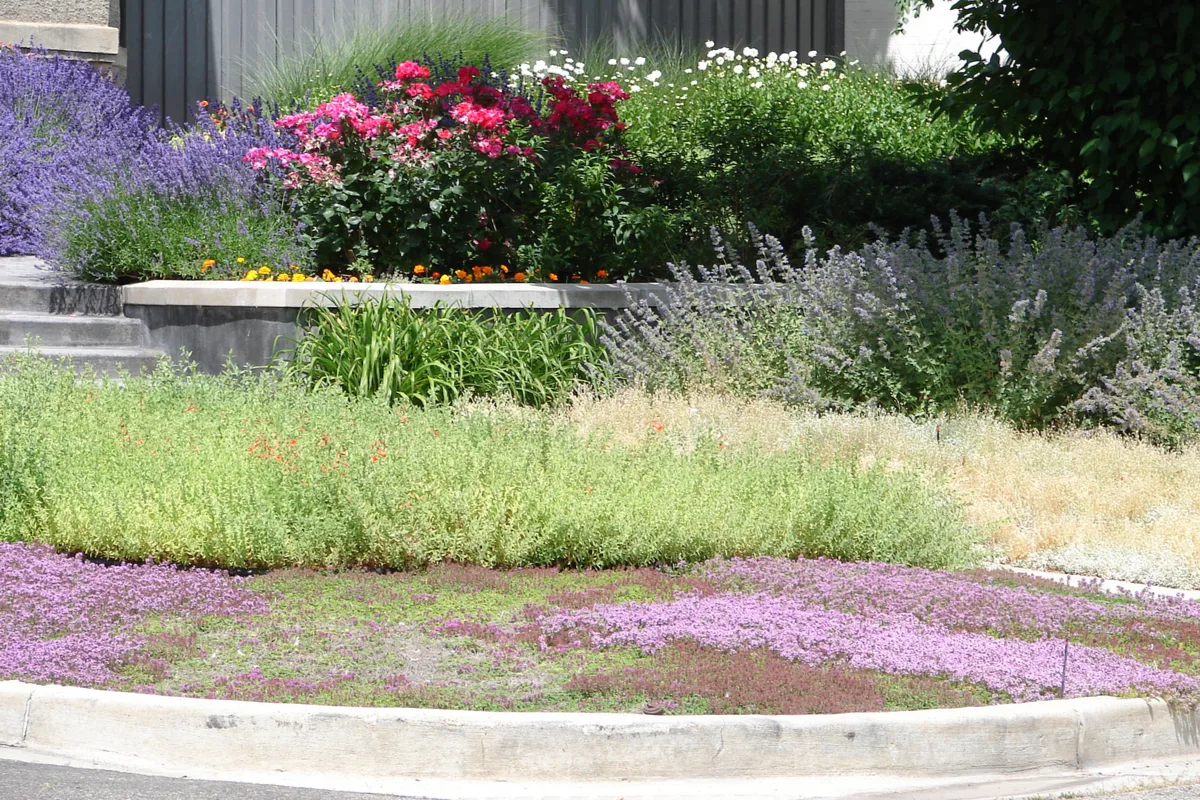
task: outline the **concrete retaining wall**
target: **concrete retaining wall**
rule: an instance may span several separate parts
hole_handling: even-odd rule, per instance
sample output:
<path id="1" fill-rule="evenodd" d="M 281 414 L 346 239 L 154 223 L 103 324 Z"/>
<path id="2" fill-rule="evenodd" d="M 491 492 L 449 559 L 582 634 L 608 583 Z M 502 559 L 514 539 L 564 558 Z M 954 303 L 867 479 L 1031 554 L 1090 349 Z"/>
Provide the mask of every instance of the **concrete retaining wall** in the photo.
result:
<path id="1" fill-rule="evenodd" d="M 413 308 L 428 308 L 438 304 L 453 305 L 467 309 L 512 311 L 520 309 L 550 310 L 591 308 L 602 314 L 614 314 L 629 305 L 629 298 L 651 302 L 665 289 L 661 284 L 638 284 L 629 295 L 616 285 L 500 285 L 358 284 L 153 281 L 124 287 L 124 314 L 145 323 L 145 346 L 162 351 L 174 357 L 186 350 L 201 372 L 219 373 L 230 359 L 239 366 L 264 366 L 270 363 L 277 343 L 283 347 L 301 334 L 301 317 L 304 306 L 331 305 L 341 298 L 381 297 L 387 292 L 408 297 Z"/>

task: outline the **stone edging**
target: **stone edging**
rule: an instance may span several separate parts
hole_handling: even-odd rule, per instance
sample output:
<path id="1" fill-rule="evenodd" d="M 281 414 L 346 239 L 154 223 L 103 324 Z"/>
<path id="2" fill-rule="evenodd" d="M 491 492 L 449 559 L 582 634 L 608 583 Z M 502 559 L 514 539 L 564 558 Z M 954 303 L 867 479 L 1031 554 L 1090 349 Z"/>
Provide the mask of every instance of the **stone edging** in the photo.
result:
<path id="1" fill-rule="evenodd" d="M 552 790 L 561 796 L 664 797 L 669 786 L 693 797 L 754 796 L 778 795 L 767 787 L 787 788 L 788 796 L 840 796 L 829 788 L 839 786 L 859 797 L 868 786 L 874 790 L 1033 779 L 1079 782 L 1082 777 L 1200 758 L 1200 711 L 1173 707 L 1162 701 L 1100 697 L 964 709 L 807 716 L 656 717 L 622 714 L 517 713 L 329 707 L 178 698 L 0 681 L 0 757 L 64 759 L 76 763 L 155 774 L 458 797 L 518 797 Z"/>

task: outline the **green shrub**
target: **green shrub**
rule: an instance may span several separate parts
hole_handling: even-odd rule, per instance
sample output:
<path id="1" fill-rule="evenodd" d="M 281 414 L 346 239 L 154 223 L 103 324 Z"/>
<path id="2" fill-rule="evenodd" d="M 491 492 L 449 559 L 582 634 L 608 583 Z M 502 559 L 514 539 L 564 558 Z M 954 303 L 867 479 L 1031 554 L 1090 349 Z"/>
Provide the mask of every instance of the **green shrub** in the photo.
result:
<path id="1" fill-rule="evenodd" d="M 642 75 L 623 78 L 642 87 L 622 108 L 629 127 L 626 140 L 639 163 L 664 182 L 660 188 L 666 203 L 692 221 L 690 259 L 702 258 L 710 224 L 727 231 L 745 230 L 746 222 L 778 236 L 791 251 L 803 251 L 801 228 L 809 225 L 825 243 L 854 247 L 872 239 L 869 226 L 875 225 L 894 235 L 906 228 L 928 228 L 930 216 L 944 216 L 953 209 L 969 219 L 998 212 L 999 221 L 1034 209 L 1019 208 L 1020 184 L 1031 167 L 1011 152 L 1012 142 L 996 134 L 976 134 L 969 121 L 934 117 L 921 93 L 892 77 L 828 60 L 821 65 L 719 51 L 719 56 L 704 59 L 707 68 L 682 72 L 672 59 L 669 72 L 651 84 Z"/>
<path id="2" fill-rule="evenodd" d="M 598 342 L 593 311 L 585 309 L 572 316 L 562 309 L 552 312 L 472 312 L 440 305 L 430 309 L 412 310 L 409 298 L 386 294 L 380 300 L 368 299 L 358 304 L 343 296 L 333 307 L 316 307 L 307 312 L 311 327 L 292 348 L 280 354 L 292 358 L 287 371 L 308 385 L 332 385 L 358 397 L 383 396 L 388 402 L 424 405 L 452 402 L 465 395 L 508 398 L 534 407 L 563 401 L 593 374 L 603 371 L 605 352 Z"/>
<path id="3" fill-rule="evenodd" d="M 165 367 L 148 378 L 113 382 L 80 381 L 34 356 L 11 358 L 0 381 L 0 430 L 12 431 L 37 454 L 44 478 L 21 473 L 17 482 L 42 482 L 38 502 L 0 518 L 0 540 L 44 541 L 60 549 L 113 559 L 158 559 L 229 567 L 342 566 L 406 567 L 449 560 L 496 566 L 537 565 L 601 566 L 671 564 L 723 555 L 827 556 L 948 567 L 973 561 L 976 539 L 942 489 L 908 473 L 865 470 L 805 451 L 774 453 L 722 449 L 716 444 L 680 454 L 664 436 L 631 450 L 603 437 L 586 439 L 558 418 L 504 406 L 418 409 L 389 407 L 381 398 L 353 399 L 336 390 L 313 391 L 265 377 L 188 377 Z M 38 413 L 30 413 L 29 398 L 37 398 Z"/>
<path id="4" fill-rule="evenodd" d="M 956 117 L 977 119 L 988 130 L 1029 139 L 1031 147 L 1050 162 L 1086 178 L 1084 201 L 1111 231 L 1140 214 L 1153 231 L 1170 236 L 1200 234 L 1200 110 L 1193 101 L 1200 72 L 1200 25 L 1193 0 L 1166 0 L 1148 5 L 1115 0 L 1068 0 L 1051 4 L 1034 0 L 957 0 L 958 26 L 964 30 L 997 35 L 1004 54 L 986 59 L 974 52 L 961 71 L 951 77 L 952 92 L 938 103 Z"/>
<path id="5" fill-rule="evenodd" d="M 234 206 L 218 196 L 172 196 L 149 188 L 133 189 L 116 185 L 108 191 L 77 200 L 57 239 L 60 244 L 54 255 L 54 264 L 66 265 L 78 279 L 100 282 L 164 279 L 234 278 L 231 268 L 242 258 L 255 265 L 269 263 L 272 267 L 287 270 L 291 264 L 307 272 L 311 259 L 290 234 L 296 223 L 283 207 L 252 209 Z M 207 271 L 204 265 L 209 258 L 227 267 L 223 274 Z"/>

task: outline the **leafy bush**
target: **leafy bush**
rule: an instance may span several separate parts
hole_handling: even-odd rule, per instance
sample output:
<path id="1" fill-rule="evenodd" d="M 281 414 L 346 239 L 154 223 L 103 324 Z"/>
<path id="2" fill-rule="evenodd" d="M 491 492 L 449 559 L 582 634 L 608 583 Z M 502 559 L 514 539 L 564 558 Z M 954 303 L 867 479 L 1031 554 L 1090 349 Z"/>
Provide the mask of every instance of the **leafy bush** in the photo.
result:
<path id="1" fill-rule="evenodd" d="M 337 389 L 315 391 L 267 378 L 187 377 L 164 368 L 150 378 L 96 383 L 27 355 L 10 357 L 0 374 L 0 430 L 14 435 L 41 458 L 44 487 L 36 501 L 0 518 L 0 540 L 43 541 L 63 550 L 122 560 L 154 559 L 231 567 L 354 565 L 400 567 L 452 560 L 485 565 L 641 565 L 740 555 L 822 555 L 947 567 L 976 559 L 976 538 L 942 490 L 908 473 L 865 470 L 809 452 L 728 451 L 714 444 L 683 455 L 663 438 L 629 449 L 603 438 L 588 438 L 543 413 L 496 407 L 393 409 L 380 398 L 353 400 Z M 28 398 L 38 398 L 39 413 L 29 414 Z"/>
<path id="2" fill-rule="evenodd" d="M 583 92 L 567 86 L 561 78 L 547 78 L 532 99 L 484 76 L 476 66 L 462 66 L 443 80 L 428 65 L 404 61 L 362 102 L 346 92 L 313 109 L 284 117 L 276 124 L 299 138 L 296 148 L 252 148 L 246 157 L 257 169 L 278 161 L 286 171 L 284 186 L 294 189 L 321 265 L 338 269 L 357 260 L 370 261 L 378 270 L 409 272 L 418 264 L 450 282 L 478 266 L 498 277 L 519 271 L 531 278 L 549 278 L 562 268 L 562 278 L 593 279 L 611 271 L 637 272 L 637 234 L 654 233 L 627 221 L 631 197 L 648 194 L 649 187 L 639 168 L 623 158 L 616 104 L 628 97 L 615 82 L 591 84 Z M 605 253 L 608 264 L 588 272 L 596 252 Z M 559 217 L 563 208 L 572 210 L 565 224 Z M 585 218 L 585 227 L 571 224 Z"/>
<path id="3" fill-rule="evenodd" d="M 575 388 L 603 367 L 604 351 L 597 342 L 594 312 L 582 310 L 575 320 L 562 309 L 552 313 L 526 312 L 481 314 L 443 306 L 413 311 L 409 298 L 387 294 L 379 299 L 366 299 L 357 305 L 345 296 L 332 307 L 316 307 L 307 312 L 311 327 L 291 349 L 280 354 L 292 357 L 287 369 L 301 380 L 313 385 L 334 385 L 357 397 L 384 396 L 389 402 L 421 405 L 452 402 L 466 395 L 509 398 L 524 404 L 539 406 L 568 399 Z"/>
<path id="4" fill-rule="evenodd" d="M 311 260 L 288 202 L 276 185 L 244 166 L 244 153 L 253 147 L 284 147 L 293 139 L 275 129 L 270 116 L 253 107 L 243 108 L 235 103 L 232 108 L 202 107 L 193 124 L 157 134 L 134 160 L 110 170 L 111 181 L 89 193 L 67 195 L 52 212 L 53 226 L 43 253 L 50 265 L 86 280 L 111 282 L 163 278 L 231 278 L 247 264 L 302 270 Z"/>
<path id="5" fill-rule="evenodd" d="M 967 120 L 936 119 L 921 94 L 892 78 L 831 59 L 815 63 L 794 54 L 760 56 L 749 47 L 739 53 L 719 47 L 687 67 L 669 53 L 665 60 L 670 72 L 664 73 L 654 65 L 612 59 L 610 67 L 589 64 L 590 80 L 619 78 L 633 96 L 622 108 L 629 127 L 626 139 L 639 164 L 663 183 L 659 191 L 671 208 L 691 221 L 691 258 L 702 258 L 710 224 L 727 231 L 743 231 L 747 222 L 777 235 L 789 250 L 803 252 L 801 226 L 810 224 L 823 240 L 855 247 L 869 240 L 872 223 L 895 235 L 907 227 L 927 228 L 930 215 L 995 213 L 999 222 L 1041 209 L 1015 207 L 1029 165 L 1008 152 L 1013 143 L 996 134 L 978 135 Z"/>
<path id="6" fill-rule="evenodd" d="M 129 164 L 151 138 L 155 117 L 131 101 L 127 92 L 86 62 L 0 46 L 0 167 L 0 255 L 37 253 L 42 248 L 48 210 L 69 192 L 85 196 L 108 187 L 109 169 Z"/>
<path id="7" fill-rule="evenodd" d="M 755 392 L 824 405 L 874 405 L 907 413 L 940 411 L 962 405 L 985 407 L 1020 425 L 1043 427 L 1078 413 L 1109 425 L 1117 418 L 1125 428 L 1169 443 L 1200 435 L 1195 388 L 1200 374 L 1200 332 L 1194 299 L 1200 288 L 1200 241 L 1159 243 L 1126 229 L 1117 237 L 1091 240 L 1082 228 L 1040 228 L 1035 249 L 1016 226 L 1005 249 L 994 237 L 972 237 L 968 226 L 954 217 L 949 231 L 910 242 L 880 242 L 846 254 L 835 248 L 821 257 L 810 237 L 804 266 L 792 266 L 776 238 L 758 238 L 759 258 L 753 270 L 738 263 L 735 254 L 718 240 L 719 263 L 694 278 L 686 268 L 675 269 L 678 284 L 659 307 L 635 306 L 613 325 L 602 326 L 618 376 L 676 390 L 711 383 L 736 392 Z"/>
<path id="8" fill-rule="evenodd" d="M 1192 101 L 1200 71 L 1200 25 L 1193 0 L 1169 0 L 1145 6 L 1116 0 L 1070 0 L 1051 4 L 1029 0 L 956 0 L 959 29 L 998 35 L 1003 53 L 985 59 L 976 52 L 951 80 L 953 91 L 940 102 L 943 109 L 978 120 L 992 131 L 1025 137 L 1039 155 L 1087 180 L 1083 200 L 1111 231 L 1142 214 L 1150 230 L 1170 236 L 1200 233 L 1200 112 Z"/>

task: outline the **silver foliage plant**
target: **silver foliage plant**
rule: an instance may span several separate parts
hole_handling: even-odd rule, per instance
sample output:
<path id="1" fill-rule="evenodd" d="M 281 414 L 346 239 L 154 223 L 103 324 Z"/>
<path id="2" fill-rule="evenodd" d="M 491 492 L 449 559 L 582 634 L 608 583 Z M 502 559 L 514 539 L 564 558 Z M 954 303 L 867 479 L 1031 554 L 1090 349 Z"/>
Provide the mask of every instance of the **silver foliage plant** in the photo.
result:
<path id="1" fill-rule="evenodd" d="M 603 339 L 618 377 L 653 390 L 687 391 L 702 388 L 773 397 L 815 408 L 882 408 L 915 415 L 965 406 L 985 408 L 1020 425 L 1041 428 L 1071 422 L 1108 425 L 1173 446 L 1200 436 L 1200 240 L 1159 242 L 1130 227 L 1109 238 L 1093 239 L 1081 228 L 1041 226 L 1031 237 L 1017 225 L 1004 240 L 973 233 L 970 225 L 952 214 L 948 230 L 935 219 L 931 234 L 869 244 L 857 252 L 820 251 L 807 229 L 804 263 L 791 264 L 778 240 L 750 230 L 757 256 L 752 267 L 743 263 L 714 229 L 715 261 L 711 266 L 670 265 L 674 281 L 656 301 L 640 301 L 603 327 Z"/>

